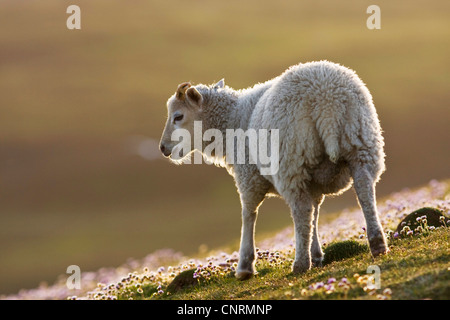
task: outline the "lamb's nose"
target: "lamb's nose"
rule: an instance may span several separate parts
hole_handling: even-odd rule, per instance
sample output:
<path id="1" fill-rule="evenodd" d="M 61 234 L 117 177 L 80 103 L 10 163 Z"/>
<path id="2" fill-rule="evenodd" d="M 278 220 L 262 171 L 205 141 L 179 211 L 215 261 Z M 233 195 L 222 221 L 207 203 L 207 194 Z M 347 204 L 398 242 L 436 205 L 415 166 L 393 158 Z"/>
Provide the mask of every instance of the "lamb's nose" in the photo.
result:
<path id="1" fill-rule="evenodd" d="M 164 156 L 168 157 L 171 153 L 172 152 L 169 152 L 163 144 L 160 144 L 160 149 Z"/>

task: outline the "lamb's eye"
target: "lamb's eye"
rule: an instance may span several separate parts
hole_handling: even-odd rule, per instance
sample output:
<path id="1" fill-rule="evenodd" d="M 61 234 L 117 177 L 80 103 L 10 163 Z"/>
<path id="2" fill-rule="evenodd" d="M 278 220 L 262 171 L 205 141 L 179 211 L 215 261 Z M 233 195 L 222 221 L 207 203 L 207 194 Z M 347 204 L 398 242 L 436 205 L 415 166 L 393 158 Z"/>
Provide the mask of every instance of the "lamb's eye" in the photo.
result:
<path id="1" fill-rule="evenodd" d="M 183 119 L 183 115 L 181 114 L 182 115 L 178 115 L 174 117 L 174 122 L 177 122 L 182 120 Z"/>

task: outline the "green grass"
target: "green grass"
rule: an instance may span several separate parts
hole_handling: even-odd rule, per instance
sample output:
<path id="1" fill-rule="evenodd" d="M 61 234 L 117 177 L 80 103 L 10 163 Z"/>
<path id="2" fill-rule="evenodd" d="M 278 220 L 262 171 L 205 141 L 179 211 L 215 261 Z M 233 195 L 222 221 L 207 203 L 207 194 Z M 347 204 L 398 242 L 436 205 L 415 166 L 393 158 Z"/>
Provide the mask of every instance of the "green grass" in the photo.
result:
<path id="1" fill-rule="evenodd" d="M 215 276 L 209 280 L 200 282 L 195 285 L 190 284 L 171 293 L 156 294 L 155 284 L 144 286 L 144 294 L 133 294 L 133 299 L 181 299 L 186 300 L 193 299 L 197 300 L 222 299 L 375 299 L 388 287 L 392 293 L 384 297 L 394 299 L 450 299 L 449 240 L 450 232 L 448 228 L 440 228 L 426 236 L 416 236 L 409 238 L 391 241 L 389 254 L 374 259 L 368 252 L 357 253 L 355 256 L 338 261 L 333 261 L 321 268 L 314 268 L 301 275 L 292 274 L 290 268 L 290 261 L 286 261 L 278 265 L 265 262 L 258 262 L 257 267 L 258 274 L 254 277 L 247 281 L 237 281 L 230 272 L 223 276 Z M 365 278 L 367 267 L 375 264 L 381 268 L 381 288 L 371 295 L 364 288 L 364 284 L 358 284 L 355 274 L 360 275 L 360 281 Z M 326 283 L 331 277 L 336 279 L 335 288 L 333 292 L 326 293 L 324 289 L 311 290 L 307 288 L 311 285 L 320 282 Z M 343 290 L 336 285 L 342 278 L 347 278 L 350 284 L 349 288 Z M 358 252 L 359 247 L 351 246 Z"/>

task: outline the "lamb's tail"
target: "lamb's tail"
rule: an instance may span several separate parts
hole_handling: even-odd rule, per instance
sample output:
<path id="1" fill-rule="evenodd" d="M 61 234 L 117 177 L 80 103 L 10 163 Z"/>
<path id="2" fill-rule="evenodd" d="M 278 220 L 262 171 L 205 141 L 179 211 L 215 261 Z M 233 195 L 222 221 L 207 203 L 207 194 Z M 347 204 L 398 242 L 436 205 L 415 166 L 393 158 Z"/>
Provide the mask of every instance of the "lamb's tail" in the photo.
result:
<path id="1" fill-rule="evenodd" d="M 339 142 L 341 133 L 343 114 L 345 111 L 345 106 L 343 102 L 339 101 L 339 99 L 333 99 L 332 102 L 321 101 L 317 101 L 318 103 L 313 111 L 313 116 L 319 135 L 324 143 L 325 151 L 329 158 L 333 163 L 337 163 L 339 159 L 341 151 Z"/>
<path id="2" fill-rule="evenodd" d="M 338 138 L 334 133 L 335 132 L 332 132 L 321 139 L 324 139 L 325 150 L 330 159 L 333 163 L 337 163 L 338 160 L 340 155 L 340 149 L 339 145 Z"/>

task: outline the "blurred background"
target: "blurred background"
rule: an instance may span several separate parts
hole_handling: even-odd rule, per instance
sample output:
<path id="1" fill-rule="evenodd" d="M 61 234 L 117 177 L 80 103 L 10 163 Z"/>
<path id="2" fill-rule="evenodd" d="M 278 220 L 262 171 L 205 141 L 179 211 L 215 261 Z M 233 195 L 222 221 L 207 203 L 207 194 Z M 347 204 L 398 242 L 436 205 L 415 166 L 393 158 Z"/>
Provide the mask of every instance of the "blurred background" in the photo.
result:
<path id="1" fill-rule="evenodd" d="M 444 0 L 376 1 L 381 9 L 381 30 L 369 30 L 366 26 L 368 1 L 272 1 L 266 0 L 224 1 L 70 0 L 1 0 L 0 8 L 0 294 L 17 292 L 21 288 L 33 288 L 43 281 L 51 283 L 72 264 L 80 265 L 82 272 L 122 264 L 130 257 L 139 258 L 160 248 L 173 248 L 189 255 L 206 246 L 210 248 L 236 242 L 240 233 L 240 203 L 233 181 L 225 170 L 206 165 L 174 166 L 160 156 L 157 145 L 166 119 L 166 101 L 180 82 L 209 83 L 225 78 L 226 84 L 237 89 L 274 78 L 291 65 L 314 60 L 327 59 L 354 69 L 367 85 L 373 96 L 385 134 L 387 161 L 387 170 L 377 188 L 379 198 L 406 187 L 413 188 L 431 180 L 449 178 L 450 56 L 450 1 Z M 261 208 L 257 226 L 257 235 L 273 232 L 291 223 L 289 210 L 282 200 L 269 199 Z M 325 201 L 323 215 L 357 204 L 352 190 L 343 196 Z M 81 7 L 81 30 L 68 30 L 66 9 L 71 3 Z"/>

